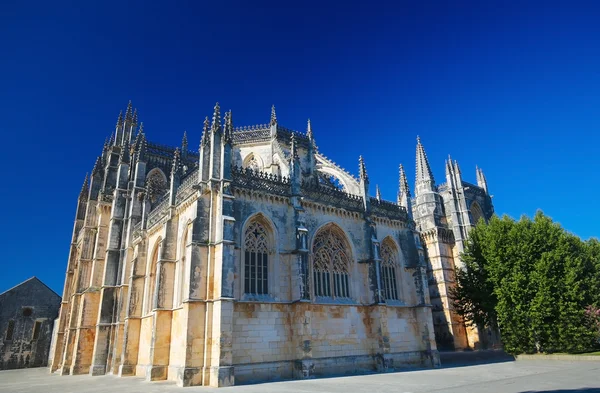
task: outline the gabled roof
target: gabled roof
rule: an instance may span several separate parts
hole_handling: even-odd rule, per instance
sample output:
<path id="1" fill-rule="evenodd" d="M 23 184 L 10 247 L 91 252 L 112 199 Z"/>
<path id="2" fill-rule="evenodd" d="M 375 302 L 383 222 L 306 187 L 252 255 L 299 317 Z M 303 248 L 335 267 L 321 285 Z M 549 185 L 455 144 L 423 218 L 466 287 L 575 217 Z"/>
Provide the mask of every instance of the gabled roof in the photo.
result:
<path id="1" fill-rule="evenodd" d="M 12 287 L 1 293 L 0 292 L 0 297 L 17 288 L 33 280 L 34 280 L 41 284 L 58 297 L 61 298 L 61 296 L 59 295 L 44 283 L 39 279 L 35 276 L 32 277 Z"/>

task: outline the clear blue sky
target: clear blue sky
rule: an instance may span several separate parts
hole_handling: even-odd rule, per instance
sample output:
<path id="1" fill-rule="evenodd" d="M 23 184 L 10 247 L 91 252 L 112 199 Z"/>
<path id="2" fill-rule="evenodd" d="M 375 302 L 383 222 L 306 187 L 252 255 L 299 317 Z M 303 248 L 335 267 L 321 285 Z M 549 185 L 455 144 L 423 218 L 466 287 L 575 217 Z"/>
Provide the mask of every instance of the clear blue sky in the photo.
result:
<path id="1" fill-rule="evenodd" d="M 0 14 L 0 127 L 3 145 L 0 161 L 3 171 L 1 202 L 3 207 L 1 291 L 35 274 L 61 294 L 77 198 L 85 173 L 90 171 L 106 137 L 112 132 L 119 111 L 132 99 L 150 140 L 177 145 L 186 129 L 192 146 L 198 146 L 203 117 L 211 114 L 215 101 L 232 110 L 236 126 L 268 122 L 271 104 L 276 104 L 280 125 L 303 131 L 310 116 L 318 145 L 325 154 L 356 174 L 359 154 L 364 155 L 374 195 L 377 182 L 385 199 L 396 200 L 398 163 L 403 163 L 414 183 L 415 139 L 420 134 L 437 181 L 444 182 L 444 159 L 450 154 L 459 161 L 465 181 L 475 182 L 475 164 L 484 169 L 497 213 L 517 217 L 543 210 L 570 231 L 586 239 L 597 235 L 599 182 L 600 78 L 600 10 L 597 2 L 455 1 L 345 2 L 341 5 L 324 1 L 281 2 L 214 1 L 198 2 L 77 2 L 4 0 Z"/>

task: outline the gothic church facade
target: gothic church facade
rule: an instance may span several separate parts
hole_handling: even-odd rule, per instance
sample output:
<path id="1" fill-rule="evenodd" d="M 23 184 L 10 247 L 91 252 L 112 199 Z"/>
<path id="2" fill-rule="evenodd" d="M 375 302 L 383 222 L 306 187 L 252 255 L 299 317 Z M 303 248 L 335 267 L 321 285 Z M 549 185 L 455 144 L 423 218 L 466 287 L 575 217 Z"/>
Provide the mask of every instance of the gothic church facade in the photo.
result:
<path id="1" fill-rule="evenodd" d="M 369 195 L 369 179 L 362 157 L 357 178 L 318 151 L 310 122 L 304 134 L 280 126 L 273 107 L 269 124 L 234 128 L 231 112 L 225 113 L 223 122 L 218 103 L 211 122 L 206 118 L 198 152 L 189 149 L 186 134 L 178 149 L 151 143 L 130 104 L 124 117 L 120 115 L 113 135 L 107 142 L 79 196 L 61 307 L 50 368 L 60 374 L 135 375 L 151 380 L 174 380 L 180 385 L 224 386 L 261 380 L 299 378 L 415 366 L 436 367 L 440 362 L 435 339 L 456 348 L 474 346 L 475 334 L 468 334 L 448 303 L 447 290 L 452 284 L 453 270 L 468 230 L 479 217 L 489 218 L 493 210 L 483 175 L 478 169 L 478 186 L 462 182 L 457 163 L 448 163 L 446 185 L 436 186 L 422 145 L 418 142 L 416 196 L 411 198 L 406 177 L 401 167 L 399 200 L 390 202 Z"/>

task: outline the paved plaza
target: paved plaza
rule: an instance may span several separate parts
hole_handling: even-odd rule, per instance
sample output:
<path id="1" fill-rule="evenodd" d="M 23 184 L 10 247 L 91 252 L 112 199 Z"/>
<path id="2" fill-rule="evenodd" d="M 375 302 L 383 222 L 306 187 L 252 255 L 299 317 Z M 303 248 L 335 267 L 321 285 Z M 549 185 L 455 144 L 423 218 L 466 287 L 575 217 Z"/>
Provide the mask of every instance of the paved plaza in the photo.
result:
<path id="1" fill-rule="evenodd" d="M 600 392 L 600 361 L 583 361 L 577 362 L 542 360 L 521 360 L 515 361 L 428 370 L 407 371 L 392 373 L 293 381 L 277 382 L 217 389 L 202 387 L 179 388 L 172 382 L 146 382 L 137 377 L 120 378 L 112 376 L 93 377 L 89 376 L 67 376 L 49 375 L 46 368 L 0 371 L 0 392 L 15 393 L 80 393 L 84 392 L 97 393 L 134 393 L 177 392 L 181 393 L 204 392 L 238 393 L 263 392 L 300 392 L 304 393 L 317 392 L 364 393 L 394 392 L 403 393 L 433 392 L 456 393 L 480 393 L 485 392 L 510 393 L 533 392 L 570 393 L 583 393 Z"/>

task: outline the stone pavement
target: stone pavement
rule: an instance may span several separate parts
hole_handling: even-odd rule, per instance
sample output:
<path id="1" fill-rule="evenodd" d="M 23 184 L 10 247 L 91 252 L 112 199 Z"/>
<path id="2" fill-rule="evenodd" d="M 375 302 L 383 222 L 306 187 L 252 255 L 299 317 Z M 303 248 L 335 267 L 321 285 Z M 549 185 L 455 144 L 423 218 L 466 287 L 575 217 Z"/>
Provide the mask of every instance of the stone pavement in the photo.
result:
<path id="1" fill-rule="evenodd" d="M 46 368 L 0 371 L 0 392 L 13 393 L 139 393 L 177 392 L 182 393 L 204 392 L 238 393 L 263 392 L 300 392 L 304 393 L 317 392 L 362 393 L 396 392 L 401 393 L 441 392 L 446 393 L 484 393 L 488 392 L 507 393 L 537 392 L 558 393 L 600 393 L 600 362 L 576 362 L 552 360 L 523 360 L 515 361 L 428 370 L 420 370 L 346 377 L 325 378 L 311 380 L 276 382 L 217 389 L 201 387 L 179 388 L 170 382 L 147 382 L 135 377 L 120 378 L 112 376 L 92 377 L 87 375 L 79 376 L 69 376 L 49 375 Z"/>

